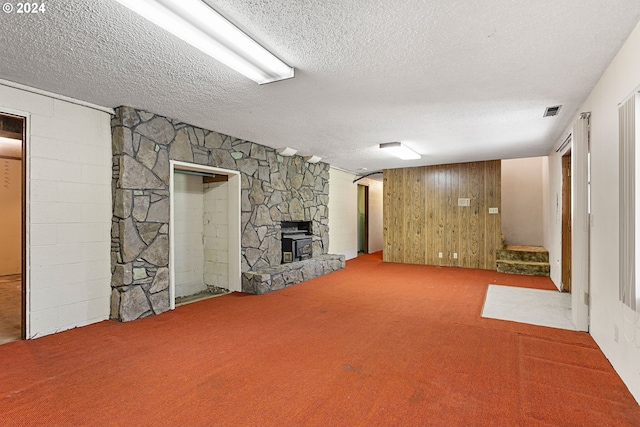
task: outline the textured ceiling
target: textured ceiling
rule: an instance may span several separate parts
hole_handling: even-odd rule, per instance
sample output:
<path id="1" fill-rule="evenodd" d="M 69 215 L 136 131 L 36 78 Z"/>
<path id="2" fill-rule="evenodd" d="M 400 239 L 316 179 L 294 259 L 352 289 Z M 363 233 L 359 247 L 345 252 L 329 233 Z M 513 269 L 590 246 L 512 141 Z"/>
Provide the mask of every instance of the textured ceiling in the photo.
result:
<path id="1" fill-rule="evenodd" d="M 2 14 L 0 78 L 50 91 L 107 107 L 132 106 L 276 148 L 286 146 L 297 148 L 302 155 L 318 155 L 334 166 L 354 171 L 478 160 L 546 155 L 640 19 L 639 0 L 413 0 L 395 1 L 369 0 L 207 0 L 214 8 L 295 69 L 295 79 L 260 86 L 215 61 L 112 0 L 50 0 L 46 12 L 36 15 Z M 424 155 L 420 161 L 401 161 L 379 151 L 377 144 L 399 140 Z M 563 104 L 558 117 L 542 118 L 545 107 Z"/>

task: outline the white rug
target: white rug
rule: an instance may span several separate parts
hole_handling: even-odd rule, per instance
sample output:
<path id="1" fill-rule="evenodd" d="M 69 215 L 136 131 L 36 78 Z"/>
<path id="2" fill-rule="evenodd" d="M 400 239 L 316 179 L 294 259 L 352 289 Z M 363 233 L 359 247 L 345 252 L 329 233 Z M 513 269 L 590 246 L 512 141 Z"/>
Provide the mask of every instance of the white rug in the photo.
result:
<path id="1" fill-rule="evenodd" d="M 541 290 L 489 284 L 482 312 L 482 317 L 504 320 L 563 329 L 576 330 L 572 321 L 571 306 L 571 294 L 555 291 Z"/>

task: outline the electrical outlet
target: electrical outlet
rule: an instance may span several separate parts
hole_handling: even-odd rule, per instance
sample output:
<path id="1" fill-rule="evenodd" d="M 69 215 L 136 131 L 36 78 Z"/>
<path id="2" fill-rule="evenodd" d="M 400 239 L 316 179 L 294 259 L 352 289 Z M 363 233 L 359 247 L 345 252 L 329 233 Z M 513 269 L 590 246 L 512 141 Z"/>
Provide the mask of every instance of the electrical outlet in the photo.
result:
<path id="1" fill-rule="evenodd" d="M 458 259 L 458 254 L 456 253 L 454 253 L 453 256 L 454 259 Z"/>
<path id="2" fill-rule="evenodd" d="M 618 343 L 619 337 L 619 332 L 618 327 L 616 324 L 614 327 L 614 340 L 617 344 Z"/>
<path id="3" fill-rule="evenodd" d="M 441 252 L 439 252 L 439 258 L 442 259 L 443 257 L 443 253 Z"/>
<path id="4" fill-rule="evenodd" d="M 496 207 L 490 207 L 489 210 L 489 214 L 497 214 L 499 213 L 499 209 Z"/>

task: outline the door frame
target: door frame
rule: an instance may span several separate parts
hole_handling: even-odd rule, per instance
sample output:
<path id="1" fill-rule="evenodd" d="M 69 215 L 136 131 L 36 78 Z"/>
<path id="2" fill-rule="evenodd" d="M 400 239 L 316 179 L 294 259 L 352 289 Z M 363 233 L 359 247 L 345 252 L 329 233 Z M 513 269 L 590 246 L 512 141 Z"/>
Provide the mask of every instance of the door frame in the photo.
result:
<path id="1" fill-rule="evenodd" d="M 364 239 L 363 246 L 363 253 L 368 254 L 369 252 L 369 186 L 362 184 L 358 184 L 358 190 L 361 186 L 363 188 L 364 200 L 364 227 L 363 234 L 364 232 L 363 241 Z M 358 225 L 358 231 L 360 228 L 359 223 Z M 359 200 L 359 194 L 358 196 Z"/>
<path id="2" fill-rule="evenodd" d="M 589 141 L 590 113 L 585 112 L 581 114 L 573 125 L 571 139 L 571 166 L 572 174 L 571 178 L 572 192 L 571 208 L 572 214 L 571 238 L 572 254 L 571 266 L 572 280 L 572 319 L 577 330 L 589 332 L 590 291 L 590 234 L 589 181 L 590 167 L 589 160 L 590 152 Z"/>
<path id="3" fill-rule="evenodd" d="M 22 247 L 21 274 L 22 278 L 21 291 L 21 339 L 25 339 L 30 338 L 30 297 L 30 267 L 29 228 L 30 214 L 29 210 L 30 188 L 29 145 L 31 118 L 31 114 L 25 111 L 17 110 L 11 108 L 1 107 L 0 114 L 8 116 L 12 116 L 20 118 L 24 120 L 22 140 L 21 178 L 22 196 L 22 218 L 21 243 Z"/>
<path id="4" fill-rule="evenodd" d="M 561 264 L 561 291 L 571 293 L 571 226 L 572 211 L 571 196 L 571 148 L 561 156 L 562 168 L 562 212 L 561 217 L 562 224 L 561 231 L 562 235 Z"/>
<path id="5" fill-rule="evenodd" d="M 198 164 L 174 160 L 170 160 L 170 191 L 169 195 L 170 201 L 169 230 L 169 301 L 171 310 L 175 309 L 175 278 L 174 213 L 175 196 L 174 191 L 174 181 L 175 169 L 215 174 L 228 176 L 228 228 L 229 291 L 241 291 L 242 285 L 241 274 L 241 179 L 239 171 L 224 169 Z"/>

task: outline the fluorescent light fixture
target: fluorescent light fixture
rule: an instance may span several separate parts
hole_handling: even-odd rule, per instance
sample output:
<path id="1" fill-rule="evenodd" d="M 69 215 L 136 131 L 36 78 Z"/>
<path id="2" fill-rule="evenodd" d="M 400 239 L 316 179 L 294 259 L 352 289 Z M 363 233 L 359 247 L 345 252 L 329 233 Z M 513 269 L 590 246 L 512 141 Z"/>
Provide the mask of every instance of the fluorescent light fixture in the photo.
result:
<path id="1" fill-rule="evenodd" d="M 280 60 L 219 14 L 206 4 L 199 0 L 116 0 L 121 4 L 231 68 L 260 84 L 273 82 L 294 77 L 294 69 Z"/>
<path id="2" fill-rule="evenodd" d="M 384 150 L 403 160 L 420 159 L 421 155 L 415 152 L 401 143 L 402 142 L 391 142 L 389 143 L 384 143 L 379 145 L 379 148 Z"/>
<path id="3" fill-rule="evenodd" d="M 305 157 L 305 161 L 309 163 L 314 164 L 320 162 L 321 158 L 321 157 L 315 155 L 311 156 Z"/>
<path id="4" fill-rule="evenodd" d="M 297 152 L 297 150 L 293 148 L 288 147 L 284 147 L 277 150 L 278 154 L 288 157 L 295 155 Z"/>
<path id="5" fill-rule="evenodd" d="M 18 139 L 11 138 L 5 137 L 0 137 L 0 157 L 4 157 L 20 159 L 22 156 L 22 140 Z"/>

